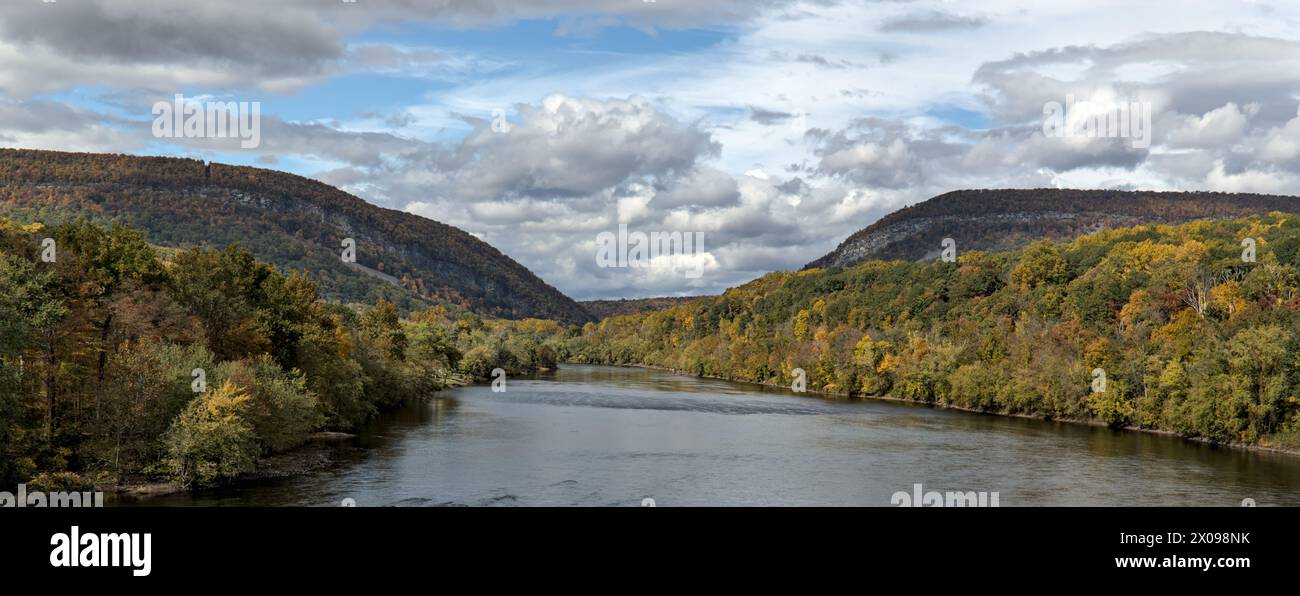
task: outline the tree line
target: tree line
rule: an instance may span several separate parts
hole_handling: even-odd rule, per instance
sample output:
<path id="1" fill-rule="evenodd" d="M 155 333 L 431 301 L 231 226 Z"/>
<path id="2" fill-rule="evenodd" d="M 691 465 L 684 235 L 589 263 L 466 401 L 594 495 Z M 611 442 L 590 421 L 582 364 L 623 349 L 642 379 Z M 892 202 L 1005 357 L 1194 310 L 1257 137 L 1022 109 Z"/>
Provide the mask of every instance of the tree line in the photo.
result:
<path id="1" fill-rule="evenodd" d="M 17 223 L 0 217 L 0 483 L 30 482 L 50 489 L 169 478 L 187 486 L 218 484 L 255 470 L 260 458 L 299 446 L 316 430 L 353 430 L 384 410 L 487 375 L 496 367 L 515 373 L 554 366 L 555 352 L 536 338 L 554 337 L 559 326 L 551 321 L 496 321 L 436 306 L 407 314 L 383 297 L 370 306 L 322 300 L 317 283 L 304 272 L 283 272 L 237 246 L 167 250 L 149 245 L 139 232 L 123 224 L 101 226 L 82 220 L 51 225 Z"/>
<path id="2" fill-rule="evenodd" d="M 579 362 L 650 365 L 714 377 L 790 386 L 796 369 L 805 370 L 808 389 L 853 396 L 888 396 L 990 412 L 1163 430 L 1214 441 L 1300 448 L 1300 260 L 1300 223 L 1295 215 L 1275 213 L 1264 216 L 1105 230 L 1065 242 L 1039 241 L 1019 250 L 992 253 L 965 251 L 953 262 L 866 261 L 851 267 L 773 273 L 724 293 L 663 310 L 606 319 L 561 342 L 561 358 Z"/>

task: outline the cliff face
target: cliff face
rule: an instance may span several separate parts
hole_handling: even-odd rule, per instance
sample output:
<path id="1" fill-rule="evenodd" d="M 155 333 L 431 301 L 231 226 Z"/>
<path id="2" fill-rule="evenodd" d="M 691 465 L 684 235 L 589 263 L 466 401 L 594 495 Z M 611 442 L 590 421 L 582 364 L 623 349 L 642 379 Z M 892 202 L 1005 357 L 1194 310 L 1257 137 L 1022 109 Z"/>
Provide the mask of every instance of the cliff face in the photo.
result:
<path id="1" fill-rule="evenodd" d="M 240 244 L 260 258 L 286 269 L 304 269 L 320 283 L 322 295 L 334 300 L 372 302 L 380 296 L 413 309 L 440 301 L 462 305 L 482 314 L 510 318 L 534 317 L 581 323 L 593 319 L 584 308 L 496 249 L 460 229 L 408 213 L 381 208 L 326 184 L 291 174 L 262 169 L 181 159 L 0 149 L 0 214 L 17 220 L 53 222 L 84 217 L 104 221 L 123 221 L 142 231 L 151 243 L 175 247 Z M 344 263 L 340 257 L 347 237 L 356 242 L 356 264 Z"/>
<path id="2" fill-rule="evenodd" d="M 953 238 L 959 251 L 1012 249 L 1042 238 L 1064 240 L 1102 229 L 1156 223 L 1179 223 L 1193 220 L 1236 217 L 1280 211 L 1294 212 L 1300 209 L 1300 197 L 1239 193 L 1114 191 L 1108 190 L 1017 189 L 1013 190 L 967 190 L 950 192 L 895 212 L 852 235 L 830 253 L 808 264 L 805 268 L 847 266 L 868 259 L 919 260 L 938 256 L 945 238 Z"/>

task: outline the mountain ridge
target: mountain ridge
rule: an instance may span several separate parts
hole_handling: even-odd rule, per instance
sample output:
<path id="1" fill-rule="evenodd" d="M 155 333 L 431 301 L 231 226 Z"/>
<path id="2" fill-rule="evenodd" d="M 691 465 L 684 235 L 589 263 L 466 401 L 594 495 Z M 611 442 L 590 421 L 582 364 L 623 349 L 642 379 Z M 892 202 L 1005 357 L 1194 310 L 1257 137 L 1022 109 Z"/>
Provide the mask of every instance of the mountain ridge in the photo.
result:
<path id="1" fill-rule="evenodd" d="M 1038 239 L 1064 240 L 1103 229 L 1157 223 L 1180 223 L 1200 219 L 1218 219 L 1265 214 L 1275 211 L 1300 211 L 1300 197 L 1247 193 L 1049 189 L 977 189 L 951 191 L 893 212 L 849 236 L 831 252 L 807 264 L 804 269 L 849 266 L 868 259 L 920 260 L 939 254 L 944 238 L 953 238 L 959 251 L 998 251 L 1018 248 Z"/>
<path id="2" fill-rule="evenodd" d="M 182 158 L 14 149 L 0 149 L 0 213 L 20 221 L 57 221 L 78 217 L 127 223 L 143 232 L 151 243 L 167 246 L 242 244 L 261 259 L 285 268 L 306 270 L 321 283 L 322 294 L 331 300 L 372 302 L 382 298 L 411 309 L 444 302 L 502 318 L 548 318 L 577 324 L 593 320 L 591 313 L 502 252 L 461 229 L 417 215 L 378 206 L 322 182 L 280 171 Z M 344 237 L 356 240 L 356 264 L 371 271 L 349 266 L 339 258 Z"/>

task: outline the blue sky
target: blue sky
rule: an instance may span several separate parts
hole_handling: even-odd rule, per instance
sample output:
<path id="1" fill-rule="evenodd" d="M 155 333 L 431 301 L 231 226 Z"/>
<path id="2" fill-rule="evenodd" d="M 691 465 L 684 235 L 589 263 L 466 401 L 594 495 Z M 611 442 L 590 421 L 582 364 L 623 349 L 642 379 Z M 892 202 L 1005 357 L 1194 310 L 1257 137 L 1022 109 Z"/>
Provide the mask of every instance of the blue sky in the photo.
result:
<path id="1" fill-rule="evenodd" d="M 956 188 L 1067 187 L 1300 192 L 1300 8 L 1281 2 L 983 1 L 733 0 L 550 0 L 283 2 L 160 3 L 150 0 L 86 0 L 82 2 L 14 3 L 0 14 L 0 142 L 2 146 L 189 156 L 290 171 L 334 184 L 368 201 L 457 225 L 498 247 L 571 296 L 597 298 L 715 293 L 776 269 L 798 268 L 889 211 Z M 201 100 L 258 101 L 263 109 L 261 146 L 243 150 L 229 139 L 156 138 L 151 132 L 151 105 L 179 93 Z M 1051 138 L 1043 133 L 1043 108 L 1069 95 L 1096 102 L 1139 101 L 1152 107 L 1152 144 L 1142 148 L 1121 139 Z M 621 224 L 644 231 L 704 232 L 703 254 L 675 255 L 638 270 L 599 268 L 594 259 L 596 236 Z M 680 274 L 696 266 L 705 272 L 696 279 Z"/>

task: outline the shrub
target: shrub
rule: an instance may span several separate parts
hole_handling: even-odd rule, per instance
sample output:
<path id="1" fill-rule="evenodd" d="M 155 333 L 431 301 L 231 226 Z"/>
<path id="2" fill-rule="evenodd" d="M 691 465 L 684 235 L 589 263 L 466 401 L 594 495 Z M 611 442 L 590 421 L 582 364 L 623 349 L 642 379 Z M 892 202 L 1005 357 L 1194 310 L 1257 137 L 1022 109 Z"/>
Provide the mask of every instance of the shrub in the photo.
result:
<path id="1" fill-rule="evenodd" d="M 460 370 L 478 378 L 487 378 L 497 363 L 497 351 L 486 346 L 478 345 L 465 352 L 459 363 Z"/>
<path id="2" fill-rule="evenodd" d="M 94 482 L 91 478 L 72 472 L 54 472 L 40 473 L 27 482 L 28 490 L 48 492 L 77 492 L 94 490 Z"/>
<path id="3" fill-rule="evenodd" d="M 217 388 L 197 397 L 188 404 L 169 429 L 164 438 L 166 453 L 164 464 L 181 486 L 209 485 L 235 478 L 254 469 L 258 450 L 257 438 L 252 425 L 245 420 L 250 398 L 242 389 L 228 381 Z"/>
<path id="4" fill-rule="evenodd" d="M 252 360 L 223 365 L 218 375 L 233 382 L 249 396 L 248 408 L 245 417 L 253 427 L 264 453 L 280 452 L 302 444 L 309 434 L 324 422 L 316 396 L 307 388 L 305 379 L 301 372 L 285 373 L 270 355 L 263 354 Z"/>

